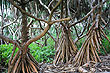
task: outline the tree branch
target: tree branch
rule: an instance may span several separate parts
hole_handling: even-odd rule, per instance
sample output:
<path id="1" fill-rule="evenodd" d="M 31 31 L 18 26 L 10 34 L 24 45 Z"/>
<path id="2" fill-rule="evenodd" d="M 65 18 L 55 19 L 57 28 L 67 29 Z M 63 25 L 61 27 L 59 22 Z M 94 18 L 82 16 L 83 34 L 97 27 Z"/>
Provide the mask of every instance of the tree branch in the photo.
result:
<path id="1" fill-rule="evenodd" d="M 59 0 L 57 4 L 55 6 L 51 11 L 51 15 L 50 13 L 48 21 L 50 22 L 52 18 L 53 14 L 56 9 L 60 4 L 62 0 Z"/>
<path id="2" fill-rule="evenodd" d="M 53 0 L 49 3 L 48 8 L 52 5 L 51 4 L 56 0 Z"/>
<path id="3" fill-rule="evenodd" d="M 14 0 L 8 0 L 9 2 L 21 11 L 21 13 L 23 13 L 30 17 L 35 19 L 36 20 L 42 21 L 46 23 L 47 23 L 49 22 L 42 19 L 37 18 L 34 16 L 25 11 L 16 4 L 12 1 Z"/>
<path id="4" fill-rule="evenodd" d="M 27 41 L 25 45 L 27 46 L 24 48 L 27 48 L 29 44 L 30 44 L 35 41 L 36 41 L 45 35 L 50 28 L 50 27 L 51 26 L 47 25 L 42 33 L 37 36 L 36 37 L 31 39 Z"/>
<path id="5" fill-rule="evenodd" d="M 16 19 L 12 22 L 3 26 L 2 28 L 4 29 L 5 27 L 9 26 L 17 21 L 18 18 Z"/>
<path id="6" fill-rule="evenodd" d="M 28 45 L 35 41 L 36 41 L 44 36 L 50 28 L 53 23 L 49 24 L 49 23 L 48 24 L 45 28 L 43 32 L 34 38 L 31 39 L 26 42 L 25 47 L 26 49 L 28 46 Z M 60 4 L 60 2 L 63 0 L 59 0 L 59 1 L 56 5 L 52 10 L 50 15 L 48 21 L 49 22 L 51 22 L 51 19 L 53 15 L 53 13 Z M 40 21 L 40 20 L 39 19 L 39 21 Z"/>
<path id="7" fill-rule="evenodd" d="M 39 0 L 40 4 L 46 8 L 48 10 L 49 14 L 51 13 L 50 9 L 40 0 Z"/>
<path id="8" fill-rule="evenodd" d="M 47 34 L 56 42 L 55 38 L 47 31 Z M 40 27 L 43 31 L 44 30 L 42 26 L 40 21 L 39 20 Z"/>
<path id="9" fill-rule="evenodd" d="M 84 17 L 76 22 L 69 26 L 67 27 L 69 28 L 77 24 L 78 23 L 79 23 L 88 18 L 88 15 L 89 17 L 91 13 L 95 10 L 98 5 L 97 5 L 95 6 L 94 6 L 90 12 Z"/>
<path id="10" fill-rule="evenodd" d="M 1 34 L 0 33 L 0 38 L 10 43 L 15 44 L 15 42 L 9 38 L 4 36 Z"/>
<path id="11" fill-rule="evenodd" d="M 101 17 L 102 22 L 105 24 L 104 29 L 107 25 L 107 24 L 105 20 Z"/>
<path id="12" fill-rule="evenodd" d="M 30 25 L 33 25 L 31 24 L 35 21 L 33 19 L 27 26 L 29 29 Z"/>
<path id="13" fill-rule="evenodd" d="M 98 3 L 96 6 L 94 6 L 90 12 L 86 14 L 86 16 L 74 23 L 67 27 L 69 28 L 77 24 L 78 23 L 79 23 L 88 18 L 89 15 L 90 17 L 90 14 L 98 7 Z M 106 3 L 108 0 L 105 0 L 102 4 Z"/>
<path id="14" fill-rule="evenodd" d="M 20 44 L 18 42 L 7 37 L 2 35 L 3 34 L 0 34 L 0 38 L 5 41 L 10 43 L 14 44 L 21 50 Z"/>
<path id="15" fill-rule="evenodd" d="M 57 22 L 66 21 L 72 20 L 71 19 L 69 16 L 68 18 L 64 18 L 57 20 L 53 21 L 49 23 L 51 25 Z M 64 26 L 63 24 L 62 26 Z"/>

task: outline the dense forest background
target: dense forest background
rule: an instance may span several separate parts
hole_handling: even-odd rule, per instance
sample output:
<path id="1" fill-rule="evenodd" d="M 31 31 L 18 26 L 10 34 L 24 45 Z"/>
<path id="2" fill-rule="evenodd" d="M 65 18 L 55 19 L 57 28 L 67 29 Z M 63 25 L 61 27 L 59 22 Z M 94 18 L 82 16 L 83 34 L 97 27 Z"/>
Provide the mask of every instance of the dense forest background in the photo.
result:
<path id="1" fill-rule="evenodd" d="M 83 66 L 85 64 L 92 62 L 96 63 L 100 63 L 104 61 L 101 58 L 101 56 L 109 56 L 110 52 L 110 0 L 0 0 L 0 72 L 17 73 L 29 73 L 34 72 L 38 73 L 42 71 L 44 73 L 45 69 L 41 66 L 45 64 L 45 63 L 54 65 L 55 67 L 61 64 L 65 64 L 63 65 L 69 64 L 67 65 L 72 64 L 73 67 L 77 67 L 80 72 L 84 71 L 82 67 L 80 71 L 79 66 Z M 107 67 L 108 71 L 110 71 L 110 67 Z"/>

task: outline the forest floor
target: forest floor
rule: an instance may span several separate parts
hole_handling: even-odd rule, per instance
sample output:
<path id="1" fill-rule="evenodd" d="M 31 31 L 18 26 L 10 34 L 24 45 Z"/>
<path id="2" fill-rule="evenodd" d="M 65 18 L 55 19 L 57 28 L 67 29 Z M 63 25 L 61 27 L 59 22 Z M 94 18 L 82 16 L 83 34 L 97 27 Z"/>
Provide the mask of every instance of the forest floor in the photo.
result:
<path id="1" fill-rule="evenodd" d="M 78 67 L 74 67 L 73 64 L 59 64 L 56 66 L 52 64 L 44 63 L 39 63 L 41 68 L 41 69 L 40 73 L 110 73 L 110 54 L 107 56 L 100 56 L 100 57 L 102 61 L 103 62 L 99 62 L 97 63 L 93 62 L 87 63 L 82 66 Z M 0 65 L 0 73 L 3 73 L 5 71 L 6 73 L 7 68 L 4 68 L 4 67 Z"/>
<path id="2" fill-rule="evenodd" d="M 99 62 L 97 63 L 93 62 L 87 63 L 82 66 L 78 67 L 74 67 L 73 64 L 58 64 L 58 66 L 56 66 L 52 64 L 46 64 L 46 63 L 41 65 L 42 73 L 110 73 L 110 55 L 106 56 L 100 56 L 100 57 L 102 61 L 103 62 Z"/>

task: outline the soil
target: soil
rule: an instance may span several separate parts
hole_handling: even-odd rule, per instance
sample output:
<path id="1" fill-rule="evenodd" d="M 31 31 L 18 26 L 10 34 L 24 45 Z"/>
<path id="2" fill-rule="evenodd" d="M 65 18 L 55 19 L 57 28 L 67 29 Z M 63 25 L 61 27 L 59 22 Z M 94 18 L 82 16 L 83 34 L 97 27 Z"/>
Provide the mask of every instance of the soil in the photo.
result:
<path id="1" fill-rule="evenodd" d="M 74 67 L 73 64 L 59 64 L 56 66 L 52 64 L 46 64 L 46 63 L 41 65 L 41 72 L 44 73 L 110 73 L 110 55 L 106 56 L 100 56 L 100 57 L 102 61 L 103 62 L 99 62 L 97 63 L 93 62 L 93 61 L 82 66 L 78 67 Z"/>
<path id="2" fill-rule="evenodd" d="M 39 63 L 41 68 L 39 69 L 41 69 L 40 73 L 82 73 L 80 72 L 85 73 L 110 73 L 110 55 L 106 56 L 100 56 L 100 57 L 102 61 L 103 62 L 94 63 L 96 62 L 91 62 L 79 67 L 74 67 L 73 64 L 67 63 L 69 64 L 61 64 L 55 65 L 47 63 Z M 0 64 L 0 73 L 1 73 L 7 70 L 7 68 L 6 68 Z"/>

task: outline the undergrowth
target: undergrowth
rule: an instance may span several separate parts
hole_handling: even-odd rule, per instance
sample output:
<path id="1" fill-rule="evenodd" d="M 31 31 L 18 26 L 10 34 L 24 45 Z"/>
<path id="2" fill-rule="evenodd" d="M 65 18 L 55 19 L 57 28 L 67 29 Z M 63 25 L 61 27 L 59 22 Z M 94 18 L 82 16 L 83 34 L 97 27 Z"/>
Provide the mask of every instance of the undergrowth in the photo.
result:
<path id="1" fill-rule="evenodd" d="M 54 54 L 55 56 L 54 42 L 50 39 L 46 42 L 50 42 L 48 44 L 48 46 L 46 46 L 42 47 L 34 43 L 33 43 L 29 45 L 30 51 L 30 52 L 32 55 L 39 63 L 43 61 L 51 63 L 53 60 Z M 1 45 L 0 46 L 0 64 L 4 66 L 7 66 L 12 53 L 13 47 L 13 45 L 11 44 L 6 45 L 8 44 L 3 44 Z M 16 48 L 15 52 L 14 56 L 18 50 L 18 48 Z"/>

